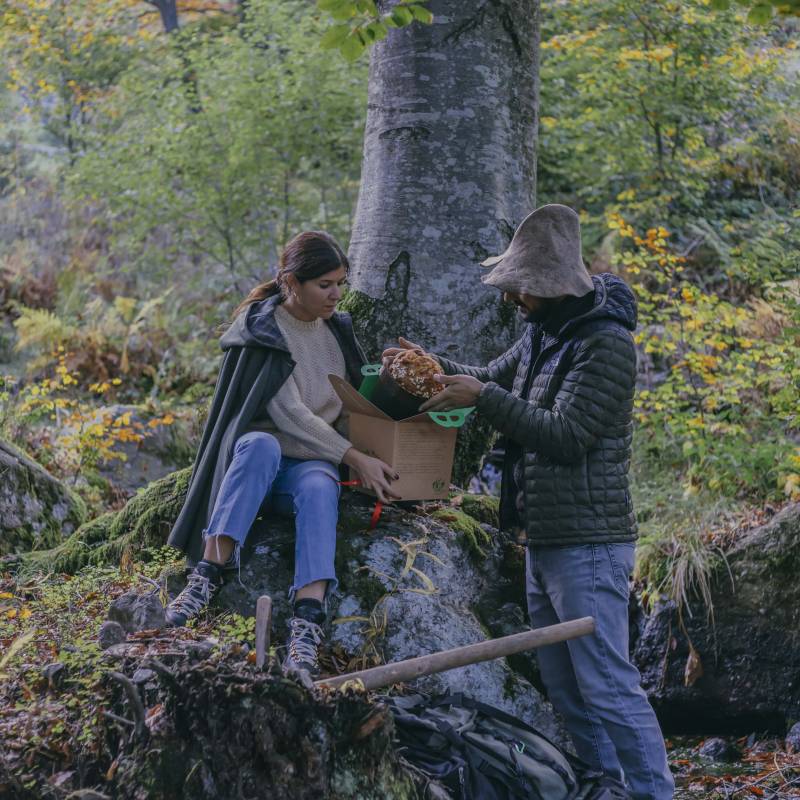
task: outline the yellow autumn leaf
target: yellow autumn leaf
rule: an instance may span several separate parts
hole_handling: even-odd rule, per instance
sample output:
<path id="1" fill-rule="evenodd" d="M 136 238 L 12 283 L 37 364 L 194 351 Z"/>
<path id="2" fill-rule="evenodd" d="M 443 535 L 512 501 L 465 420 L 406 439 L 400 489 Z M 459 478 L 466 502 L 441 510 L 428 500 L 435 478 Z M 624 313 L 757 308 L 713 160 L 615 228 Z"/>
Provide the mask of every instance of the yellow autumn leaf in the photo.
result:
<path id="1" fill-rule="evenodd" d="M 787 477 L 783 487 L 784 494 L 793 500 L 797 499 L 800 495 L 800 474 L 792 473 Z"/>

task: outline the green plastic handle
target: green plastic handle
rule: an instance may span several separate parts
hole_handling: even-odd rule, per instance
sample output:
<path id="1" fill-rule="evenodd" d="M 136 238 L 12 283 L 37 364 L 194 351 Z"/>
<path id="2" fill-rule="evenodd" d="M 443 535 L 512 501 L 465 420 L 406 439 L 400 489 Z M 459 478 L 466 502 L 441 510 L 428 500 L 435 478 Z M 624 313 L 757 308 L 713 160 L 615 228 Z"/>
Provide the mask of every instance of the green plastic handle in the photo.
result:
<path id="1" fill-rule="evenodd" d="M 457 428 L 463 426 L 468 416 L 474 409 L 474 407 L 465 407 L 467 408 L 454 409 L 447 411 L 427 412 L 429 417 L 437 424 L 446 428 Z"/>
<path id="2" fill-rule="evenodd" d="M 361 367 L 361 371 L 363 378 L 359 391 L 360 394 L 369 400 L 379 379 L 379 375 L 382 364 L 368 364 Z"/>

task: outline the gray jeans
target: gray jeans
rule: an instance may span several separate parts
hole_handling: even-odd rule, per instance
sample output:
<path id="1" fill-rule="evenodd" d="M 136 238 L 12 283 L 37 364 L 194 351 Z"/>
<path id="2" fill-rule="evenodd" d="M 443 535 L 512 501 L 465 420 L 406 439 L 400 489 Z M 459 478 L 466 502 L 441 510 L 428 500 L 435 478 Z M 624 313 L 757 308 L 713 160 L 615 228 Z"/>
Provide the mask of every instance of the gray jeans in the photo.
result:
<path id="1" fill-rule="evenodd" d="M 663 737 L 658 722 L 640 683 L 640 673 L 629 661 L 628 613 L 629 577 L 634 565 L 634 544 L 591 544 L 565 547 L 529 547 L 527 555 L 527 603 L 532 627 L 541 627 L 586 616 L 595 617 L 596 633 L 569 641 L 540 648 L 537 652 L 541 675 L 551 702 L 563 716 L 579 756 L 591 766 L 626 781 L 636 800 L 671 800 L 674 793 L 674 781 L 668 765 Z"/>

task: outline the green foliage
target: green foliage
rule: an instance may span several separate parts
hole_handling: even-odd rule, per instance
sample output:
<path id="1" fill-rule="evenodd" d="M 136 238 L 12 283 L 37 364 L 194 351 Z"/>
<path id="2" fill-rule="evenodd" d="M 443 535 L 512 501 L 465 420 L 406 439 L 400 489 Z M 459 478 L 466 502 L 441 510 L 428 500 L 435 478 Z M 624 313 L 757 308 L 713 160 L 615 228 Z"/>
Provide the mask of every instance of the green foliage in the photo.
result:
<path id="1" fill-rule="evenodd" d="M 385 38 L 391 28 L 402 28 L 418 21 L 430 25 L 433 21 L 433 15 L 425 6 L 425 1 L 401 0 L 385 13 L 380 12 L 374 0 L 318 0 L 317 5 L 320 10 L 328 13 L 335 24 L 328 28 L 323 35 L 320 42 L 323 49 L 337 49 L 346 60 L 351 62 L 355 61 L 367 50 L 370 45 Z"/>
<path id="2" fill-rule="evenodd" d="M 704 290 L 689 279 L 685 271 L 685 258 L 669 251 L 665 228 L 651 229 L 641 238 L 620 216 L 612 216 L 610 223 L 625 243 L 617 262 L 632 281 L 639 301 L 641 328 L 635 339 L 643 349 L 646 387 L 638 392 L 636 416 L 640 424 L 639 434 L 653 458 L 668 462 L 685 471 L 687 492 L 703 486 L 727 495 L 749 496 L 755 499 L 796 495 L 797 450 L 789 436 L 800 420 L 800 347 L 794 327 L 789 326 L 790 309 L 797 313 L 797 294 L 791 285 L 764 285 L 765 300 L 752 299 L 748 304 L 732 303 Z"/>
<path id="3" fill-rule="evenodd" d="M 67 481 L 91 507 L 101 511 L 108 499 L 101 489 L 109 489 L 99 474 L 99 467 L 115 460 L 125 461 L 127 457 L 120 447 L 126 443 L 140 443 L 155 427 L 173 425 L 175 418 L 171 413 L 153 417 L 145 424 L 133 419 L 130 411 L 112 412 L 96 405 L 102 399 L 108 405 L 122 381 L 118 378 L 89 385 L 91 399 L 73 396 L 70 389 L 79 383 L 78 375 L 67 367 L 71 355 L 60 345 L 51 358 L 50 368 L 39 381 L 20 382 L 9 376 L 0 379 L 0 437 L 21 445 L 55 476 Z"/>
<path id="4" fill-rule="evenodd" d="M 29 362 L 31 372 L 50 361 L 49 353 L 68 344 L 71 350 L 70 367 L 83 373 L 85 378 L 102 380 L 133 372 L 138 376 L 152 372 L 152 349 L 165 349 L 170 337 L 166 330 L 164 304 L 170 294 L 168 290 L 159 296 L 146 300 L 118 295 L 110 302 L 96 296 L 81 308 L 79 319 L 72 322 L 49 311 L 17 306 L 18 318 L 13 322 L 18 334 L 16 350 L 36 350 L 41 355 Z"/>
<path id="5" fill-rule="evenodd" d="M 223 649 L 229 645 L 238 645 L 247 644 L 251 649 L 255 647 L 255 617 L 246 617 L 233 612 L 227 612 L 214 619 L 211 625 L 211 631 L 219 640 L 219 647 Z"/>
<path id="6" fill-rule="evenodd" d="M 212 344 L 199 338 L 196 331 L 189 330 L 193 320 L 183 318 L 180 308 L 169 301 L 174 289 L 170 288 L 156 296 L 142 300 L 118 294 L 111 302 L 94 295 L 80 310 L 67 307 L 60 313 L 14 304 L 17 315 L 13 325 L 17 333 L 15 351 L 27 354 L 26 371 L 32 377 L 42 377 L 52 368 L 53 353 L 59 353 L 71 377 L 64 385 L 73 385 L 93 392 L 92 386 L 125 384 L 124 388 L 114 391 L 114 395 L 136 398 L 145 390 L 153 397 L 192 390 L 194 399 L 209 396 L 220 360 Z"/>
<path id="7" fill-rule="evenodd" d="M 750 8 L 747 15 L 748 22 L 755 24 L 765 24 L 771 20 L 775 14 L 800 16 L 800 0 L 734 0 L 741 6 Z M 731 8 L 732 0 L 711 0 L 711 7 L 717 10 L 725 11 Z"/>
<path id="8" fill-rule="evenodd" d="M 54 0 L 44 3 L 37 0 L 0 0 L 0 47 L 10 64 L 9 85 L 27 98 L 25 111 L 38 117 L 48 132 L 72 154 L 80 149 L 84 126 L 110 86 L 136 57 L 143 42 L 135 22 L 137 11 L 130 0 L 106 0 L 101 4 L 88 0 Z"/>
<path id="9" fill-rule="evenodd" d="M 175 280 L 175 262 L 184 265 L 185 283 L 207 292 L 234 287 L 234 295 L 226 299 L 226 312 L 252 284 L 269 277 L 268 266 L 284 243 L 301 227 L 323 227 L 338 236 L 347 236 L 357 185 L 360 140 L 364 116 L 364 73 L 307 44 L 321 34 L 321 25 L 300 1 L 253 0 L 240 24 L 220 30 L 189 28 L 167 41 L 153 40 L 150 52 L 122 75 L 94 122 L 85 153 L 70 174 L 70 186 L 78 202 L 102 202 L 110 212 L 115 254 L 124 259 L 127 269 L 167 284 Z"/>
<path id="10" fill-rule="evenodd" d="M 611 0 L 555 3 L 545 11 L 543 36 L 539 200 L 569 203 L 581 211 L 587 255 L 596 271 L 615 270 L 633 286 L 639 302 L 640 390 L 637 395 L 635 449 L 640 466 L 670 488 L 669 499 L 651 514 L 648 494 L 653 478 L 633 483 L 643 534 L 637 568 L 653 599 L 666 594 L 685 609 L 689 595 L 697 594 L 709 601 L 709 577 L 722 566 L 718 543 L 708 530 L 733 500 L 759 504 L 800 497 L 800 453 L 796 448 L 800 351 L 797 276 L 800 272 L 800 200 L 798 86 L 794 76 L 797 48 L 792 22 L 756 11 L 748 17 L 748 7 L 768 4 Z M 751 27 L 755 17 L 771 17 L 766 27 Z"/>
<path id="11" fill-rule="evenodd" d="M 724 553 L 724 537 L 719 533 L 741 513 L 741 504 L 703 489 L 688 495 L 671 474 L 641 456 L 637 449 L 633 472 L 633 492 L 640 532 L 637 550 L 635 577 L 643 586 L 642 599 L 645 605 L 652 605 L 665 597 L 676 602 L 681 614 L 691 614 L 691 607 L 699 599 L 709 617 L 713 616 L 712 588 L 714 580 L 727 572 Z"/>
<path id="12" fill-rule="evenodd" d="M 583 1 L 555 3 L 546 15 L 543 39 L 540 162 L 540 189 L 546 197 L 559 196 L 584 210 L 590 239 L 601 235 L 602 212 L 619 211 L 634 224 L 648 226 L 660 221 L 676 228 L 698 216 L 716 217 L 715 207 L 733 198 L 731 180 L 737 180 L 735 196 L 740 212 L 753 213 L 768 196 L 770 204 L 787 204 L 800 185 L 782 187 L 736 168 L 743 155 L 773 137 L 773 120 L 797 104 L 797 86 L 783 66 L 797 46 L 775 23 L 768 31 L 750 29 L 743 20 L 744 11 L 713 12 L 703 0 L 684 2 L 665 0 L 644 4 L 626 0 Z M 742 200 L 754 201 L 748 210 L 741 207 Z"/>

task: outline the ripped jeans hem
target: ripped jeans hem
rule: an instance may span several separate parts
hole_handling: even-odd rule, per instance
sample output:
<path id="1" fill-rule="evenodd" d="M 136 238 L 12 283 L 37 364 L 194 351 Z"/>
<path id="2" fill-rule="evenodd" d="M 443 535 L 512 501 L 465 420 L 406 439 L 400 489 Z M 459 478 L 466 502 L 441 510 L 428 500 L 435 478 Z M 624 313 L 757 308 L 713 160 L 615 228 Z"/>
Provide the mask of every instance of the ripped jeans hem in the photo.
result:
<path id="1" fill-rule="evenodd" d="M 293 605 L 296 599 L 297 591 L 310 584 L 322 580 L 327 580 L 327 585 L 323 601 L 323 608 L 327 615 L 328 609 L 328 604 L 331 594 L 336 590 L 339 582 L 335 576 L 321 576 L 305 580 L 299 587 L 296 580 L 294 584 L 288 591 L 289 602 Z"/>
<path id="2" fill-rule="evenodd" d="M 202 531 L 202 536 L 204 544 L 210 539 L 225 536 L 233 541 L 234 547 L 233 551 L 221 566 L 222 570 L 236 570 L 238 583 L 243 586 L 241 579 L 241 557 L 242 543 L 224 532 L 220 533 L 209 533 L 207 529 Z M 217 546 L 217 553 L 219 552 Z"/>

